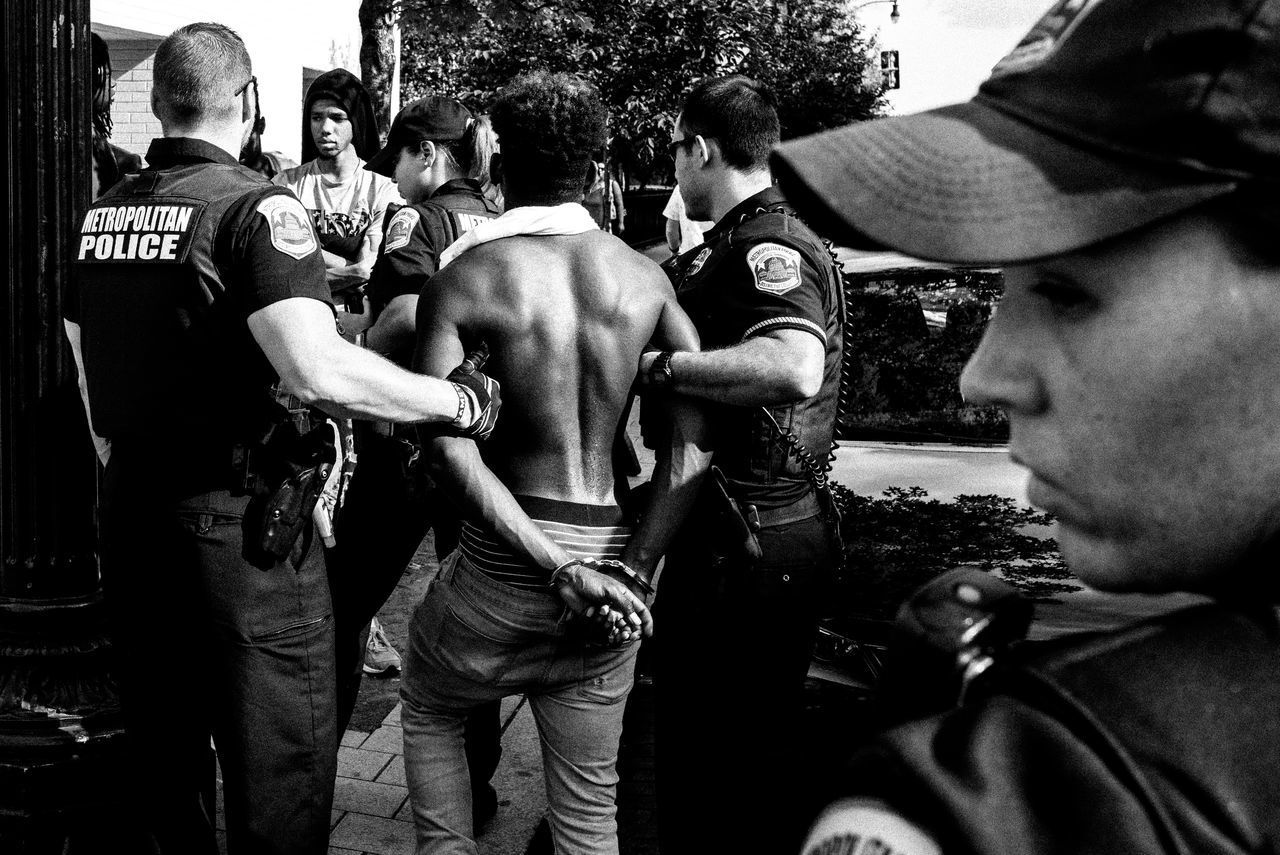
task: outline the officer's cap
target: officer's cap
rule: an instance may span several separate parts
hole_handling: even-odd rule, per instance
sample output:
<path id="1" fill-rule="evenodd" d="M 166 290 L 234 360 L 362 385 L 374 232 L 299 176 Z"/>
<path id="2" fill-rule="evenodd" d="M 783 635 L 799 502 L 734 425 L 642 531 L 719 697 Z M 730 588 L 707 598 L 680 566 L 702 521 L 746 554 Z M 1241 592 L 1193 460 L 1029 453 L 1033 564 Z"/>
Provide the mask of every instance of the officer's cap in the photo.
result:
<path id="1" fill-rule="evenodd" d="M 996 68 L 971 101 L 918 114 L 871 121 L 789 142 L 774 152 L 773 164 L 786 194 L 816 228 L 855 246 L 885 246 L 917 256 L 955 262 L 990 263 L 1022 261 L 1064 253 L 1154 222 L 1239 189 L 1274 198 L 1280 183 L 1280 0 L 1058 0 L 1035 27 Z"/>
<path id="2" fill-rule="evenodd" d="M 385 146 L 366 164 L 365 168 L 388 177 L 393 176 L 399 152 L 404 148 L 423 141 L 448 142 L 463 138 L 473 119 L 472 113 L 455 99 L 436 96 L 429 96 L 412 102 L 403 108 L 394 119 Z"/>

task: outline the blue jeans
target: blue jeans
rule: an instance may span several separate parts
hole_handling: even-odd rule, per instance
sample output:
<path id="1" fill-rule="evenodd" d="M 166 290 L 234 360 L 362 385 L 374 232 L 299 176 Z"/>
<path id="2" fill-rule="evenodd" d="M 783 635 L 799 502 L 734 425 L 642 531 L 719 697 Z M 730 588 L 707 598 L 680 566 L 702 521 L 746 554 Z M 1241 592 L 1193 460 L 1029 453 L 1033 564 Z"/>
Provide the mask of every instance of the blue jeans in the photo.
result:
<path id="1" fill-rule="evenodd" d="M 327 851 L 337 752 L 331 608 L 321 551 L 305 533 L 288 560 L 255 566 L 244 558 L 243 519 L 248 500 L 217 491 L 182 489 L 183 460 L 121 448 L 114 450 L 105 474 L 102 516 L 102 576 L 132 758 L 123 778 L 133 804 L 132 817 L 161 853 L 216 853 L 212 804 L 214 770 L 209 748 L 211 735 L 222 767 L 229 853 L 321 855 Z"/>
<path id="2" fill-rule="evenodd" d="M 489 578 L 456 552 L 447 559 L 414 615 L 402 689 L 406 769 L 417 834 L 417 853 L 475 853 L 469 776 L 463 744 L 463 723 L 470 709 L 508 695 L 527 694 L 540 734 L 553 840 L 558 853 L 608 854 L 618 852 L 616 821 L 616 762 L 626 700 L 631 687 L 638 643 L 617 649 L 592 645 L 583 639 L 556 594 L 518 590 Z"/>

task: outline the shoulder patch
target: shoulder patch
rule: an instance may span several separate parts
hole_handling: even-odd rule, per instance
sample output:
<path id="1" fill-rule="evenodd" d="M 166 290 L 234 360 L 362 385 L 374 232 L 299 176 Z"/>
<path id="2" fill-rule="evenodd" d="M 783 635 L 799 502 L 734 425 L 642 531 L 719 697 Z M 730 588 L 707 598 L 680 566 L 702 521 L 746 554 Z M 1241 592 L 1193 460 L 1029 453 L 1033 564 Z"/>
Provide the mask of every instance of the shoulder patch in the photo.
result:
<path id="1" fill-rule="evenodd" d="M 798 251 L 789 247 L 773 243 L 762 243 L 753 247 L 747 254 L 747 263 L 752 273 L 757 290 L 777 295 L 785 294 L 799 285 L 801 281 L 800 272 L 801 257 Z"/>
<path id="2" fill-rule="evenodd" d="M 712 252 L 712 247 L 707 247 L 701 250 L 691 263 L 687 271 L 687 276 L 693 276 L 702 268 Z"/>
<path id="3" fill-rule="evenodd" d="M 265 218 L 269 226 L 271 243 L 275 249 L 296 259 L 301 259 L 316 251 L 317 245 L 310 223 L 310 218 L 306 210 L 298 200 L 292 196 L 277 193 L 260 202 L 257 209 Z"/>
<path id="4" fill-rule="evenodd" d="M 409 206 L 404 206 L 397 211 L 387 229 L 383 250 L 385 254 L 402 248 L 408 245 L 412 232 L 419 222 L 420 216 L 417 210 Z"/>

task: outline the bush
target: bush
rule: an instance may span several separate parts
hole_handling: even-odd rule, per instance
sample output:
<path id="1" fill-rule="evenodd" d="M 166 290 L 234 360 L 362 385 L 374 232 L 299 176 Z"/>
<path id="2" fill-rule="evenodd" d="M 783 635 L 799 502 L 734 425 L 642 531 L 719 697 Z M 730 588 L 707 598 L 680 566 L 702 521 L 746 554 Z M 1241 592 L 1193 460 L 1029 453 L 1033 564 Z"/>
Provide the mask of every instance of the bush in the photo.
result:
<path id="1" fill-rule="evenodd" d="M 917 588 L 949 569 L 963 565 L 976 566 L 998 575 L 1036 598 L 1079 589 L 1058 554 L 1056 541 L 1026 533 L 1026 527 L 1051 524 L 1050 515 L 1017 506 L 1012 499 L 993 495 L 964 495 L 951 502 L 940 502 L 918 487 L 890 488 L 879 498 L 858 495 L 839 484 L 832 486 L 842 517 L 841 529 L 846 551 L 838 573 L 833 609 L 839 615 L 891 620 L 902 602 Z"/>

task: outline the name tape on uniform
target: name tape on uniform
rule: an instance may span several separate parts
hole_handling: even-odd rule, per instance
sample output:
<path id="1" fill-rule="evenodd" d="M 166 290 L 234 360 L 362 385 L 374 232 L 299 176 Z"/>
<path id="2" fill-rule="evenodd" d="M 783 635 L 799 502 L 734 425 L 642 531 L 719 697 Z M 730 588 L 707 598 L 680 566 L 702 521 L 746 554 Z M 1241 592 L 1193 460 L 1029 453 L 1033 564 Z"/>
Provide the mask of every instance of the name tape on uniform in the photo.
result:
<path id="1" fill-rule="evenodd" d="M 277 194 L 268 197 L 259 203 L 257 210 L 267 220 L 272 246 L 279 251 L 299 260 L 316 251 L 318 247 L 307 211 L 297 199 L 291 195 Z"/>
<path id="2" fill-rule="evenodd" d="M 483 215 L 466 213 L 464 212 L 454 212 L 455 219 L 459 235 L 468 233 L 481 224 L 488 221 L 493 218 Z"/>
<path id="3" fill-rule="evenodd" d="M 83 219 L 78 246 L 78 261 L 119 262 L 123 261 L 180 262 L 185 254 L 187 240 L 199 218 L 197 206 L 192 204 L 145 203 L 122 205 L 107 205 L 91 208 Z"/>

